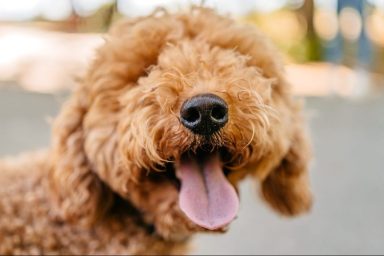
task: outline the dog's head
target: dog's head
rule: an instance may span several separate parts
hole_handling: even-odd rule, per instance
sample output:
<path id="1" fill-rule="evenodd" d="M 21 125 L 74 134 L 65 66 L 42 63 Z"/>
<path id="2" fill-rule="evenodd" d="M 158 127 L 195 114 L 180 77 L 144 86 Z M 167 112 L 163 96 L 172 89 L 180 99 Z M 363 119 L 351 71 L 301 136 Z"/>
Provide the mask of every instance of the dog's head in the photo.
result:
<path id="1" fill-rule="evenodd" d="M 270 45 L 254 28 L 238 25 L 231 20 L 217 15 L 212 10 L 194 9 L 186 14 L 155 14 L 149 17 L 121 22 L 112 29 L 82 85 L 63 109 L 55 124 L 54 134 L 53 185 L 62 208 L 68 218 L 88 217 L 94 219 L 107 211 L 113 203 L 114 193 L 127 200 L 144 215 L 144 221 L 154 224 L 156 228 L 173 230 L 171 226 L 185 222 L 185 230 L 193 230 L 197 227 L 210 230 L 221 230 L 235 218 L 239 204 L 237 182 L 249 174 L 259 178 L 263 183 L 263 195 L 272 206 L 286 214 L 294 214 L 308 209 L 310 200 L 305 172 L 309 156 L 301 128 L 298 108 L 289 93 L 289 87 L 284 79 L 279 59 Z M 165 220 L 170 212 L 170 220 Z"/>

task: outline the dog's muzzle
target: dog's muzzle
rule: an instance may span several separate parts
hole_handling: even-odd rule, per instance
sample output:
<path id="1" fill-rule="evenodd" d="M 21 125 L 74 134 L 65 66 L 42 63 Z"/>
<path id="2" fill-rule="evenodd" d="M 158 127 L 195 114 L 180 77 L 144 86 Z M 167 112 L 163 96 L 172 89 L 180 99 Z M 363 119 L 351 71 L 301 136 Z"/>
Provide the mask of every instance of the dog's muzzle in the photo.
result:
<path id="1" fill-rule="evenodd" d="M 228 108 L 226 102 L 221 98 L 213 94 L 201 94 L 193 97 L 184 102 L 181 108 L 180 115 L 180 119 L 182 124 L 196 134 L 205 136 L 209 136 L 213 134 L 219 130 L 227 123 L 228 119 Z"/>

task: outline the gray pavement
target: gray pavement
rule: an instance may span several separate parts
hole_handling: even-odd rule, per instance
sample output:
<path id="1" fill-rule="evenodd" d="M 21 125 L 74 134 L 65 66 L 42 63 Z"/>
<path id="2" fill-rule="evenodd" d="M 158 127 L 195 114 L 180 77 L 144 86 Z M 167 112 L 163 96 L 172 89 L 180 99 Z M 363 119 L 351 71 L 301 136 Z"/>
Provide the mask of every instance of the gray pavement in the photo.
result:
<path id="1" fill-rule="evenodd" d="M 232 224 L 230 230 L 225 235 L 198 235 L 195 240 L 195 254 L 384 254 L 384 248 L 384 95 L 380 94 L 359 100 L 348 100 L 335 97 L 307 99 L 307 107 L 316 158 L 311 169 L 311 177 L 315 198 L 315 204 L 311 214 L 295 219 L 282 218 L 271 211 L 257 196 L 256 188 L 251 181 L 244 182 L 241 188 L 241 207 L 238 219 Z M 56 96 L 28 93 L 12 87 L 1 87 L 0 92 L 0 155 L 7 155 L 40 148 L 49 145 L 49 118 L 54 116 L 65 96 Z"/>

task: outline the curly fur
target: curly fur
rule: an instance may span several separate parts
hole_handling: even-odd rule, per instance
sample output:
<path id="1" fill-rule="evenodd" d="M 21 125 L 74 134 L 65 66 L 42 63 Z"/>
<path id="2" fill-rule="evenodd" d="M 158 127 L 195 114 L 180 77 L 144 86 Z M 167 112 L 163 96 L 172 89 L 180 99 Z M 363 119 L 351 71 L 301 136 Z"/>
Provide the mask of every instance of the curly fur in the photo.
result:
<path id="1" fill-rule="evenodd" d="M 230 19 L 217 15 L 211 9 L 193 8 L 185 13 L 171 14 L 162 12 L 138 19 L 121 21 L 113 27 L 105 38 L 105 43 L 97 52 L 97 57 L 83 81 L 64 106 L 54 123 L 51 148 L 46 152 L 0 161 L 0 254 L 39 254 L 62 253 L 66 254 L 117 253 L 139 254 L 146 253 L 185 253 L 186 243 L 191 235 L 204 229 L 189 221 L 178 206 L 178 190 L 172 173 L 183 152 L 196 150 L 209 144 L 209 150 L 225 148 L 227 156 L 224 164 L 229 171 L 228 179 L 235 186 L 248 175 L 261 181 L 261 195 L 275 210 L 285 215 L 295 215 L 309 210 L 311 202 L 307 170 L 310 153 L 298 102 L 292 97 L 289 85 L 285 79 L 281 61 L 274 48 L 255 28 L 237 24 Z M 229 107 L 229 121 L 224 128 L 209 139 L 193 134 L 179 122 L 180 105 L 189 98 L 200 93 L 213 93 L 225 100 Z"/>

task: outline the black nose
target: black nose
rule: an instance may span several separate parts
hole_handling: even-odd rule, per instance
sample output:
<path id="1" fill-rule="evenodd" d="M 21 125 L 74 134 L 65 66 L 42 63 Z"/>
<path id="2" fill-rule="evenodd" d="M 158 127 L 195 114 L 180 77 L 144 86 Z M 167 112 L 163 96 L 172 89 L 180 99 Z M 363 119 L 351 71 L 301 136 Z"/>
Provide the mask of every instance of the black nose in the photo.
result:
<path id="1" fill-rule="evenodd" d="M 227 105 L 225 101 L 219 97 L 213 94 L 202 94 L 193 97 L 186 101 L 184 103 L 181 108 L 180 115 L 182 124 L 196 134 L 207 136 L 211 135 L 217 131 L 221 128 L 227 123 L 228 119 L 228 109 Z"/>

